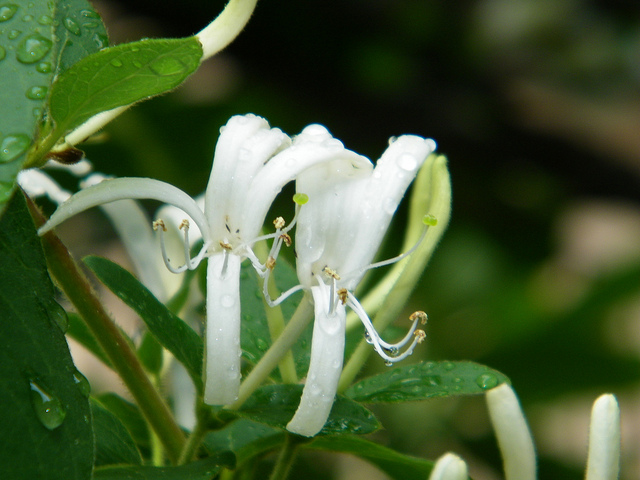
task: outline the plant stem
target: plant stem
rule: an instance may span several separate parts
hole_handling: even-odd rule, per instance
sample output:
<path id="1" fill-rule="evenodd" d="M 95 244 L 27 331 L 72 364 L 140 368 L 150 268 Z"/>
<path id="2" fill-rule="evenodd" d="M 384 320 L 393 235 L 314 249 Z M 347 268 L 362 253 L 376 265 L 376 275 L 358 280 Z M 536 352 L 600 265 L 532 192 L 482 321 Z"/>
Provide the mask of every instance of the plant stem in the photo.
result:
<path id="1" fill-rule="evenodd" d="M 88 281 L 60 239 L 51 231 L 41 237 L 50 272 L 85 322 L 111 362 L 113 367 L 129 390 L 149 424 L 157 435 L 171 461 L 176 463 L 185 442 L 185 436 L 175 421 L 167 405 L 149 379 L 132 348 L 104 308 Z M 37 226 L 44 224 L 44 217 L 35 205 L 28 199 L 26 200 Z"/>
<path id="2" fill-rule="evenodd" d="M 287 434 L 285 437 L 285 441 L 274 468 L 268 480 L 285 480 L 287 477 L 290 471 L 296 456 L 298 449 L 298 444 L 291 435 Z"/>
<path id="3" fill-rule="evenodd" d="M 177 463 L 179 465 L 184 465 L 193 459 L 208 430 L 208 425 L 210 418 L 210 413 L 209 408 L 203 405 L 200 398 L 198 401 L 198 415 L 196 424 L 194 429 L 189 436 L 186 443 L 183 448 Z"/>
<path id="4" fill-rule="evenodd" d="M 261 385 L 264 380 L 278 364 L 281 359 L 290 349 L 306 328 L 313 316 L 313 307 L 309 295 L 305 294 L 294 314 L 282 333 L 275 341 L 269 349 L 241 384 L 238 399 L 227 408 L 234 409 L 238 409 L 257 388 Z"/>

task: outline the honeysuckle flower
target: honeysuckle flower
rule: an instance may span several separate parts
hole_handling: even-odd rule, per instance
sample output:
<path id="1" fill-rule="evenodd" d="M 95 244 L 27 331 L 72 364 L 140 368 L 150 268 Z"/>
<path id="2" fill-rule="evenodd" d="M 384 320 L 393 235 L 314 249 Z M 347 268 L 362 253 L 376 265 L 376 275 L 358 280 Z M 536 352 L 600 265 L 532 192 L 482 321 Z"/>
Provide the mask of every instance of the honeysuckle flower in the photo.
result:
<path id="1" fill-rule="evenodd" d="M 190 221 L 183 221 L 185 264 L 177 267 L 172 264 L 166 253 L 163 232 L 166 227 L 162 218 L 154 224 L 159 233 L 165 264 L 171 271 L 178 272 L 196 268 L 203 259 L 207 259 L 207 309 L 204 401 L 210 405 L 223 405 L 231 403 L 237 396 L 240 380 L 240 305 L 239 288 L 240 264 L 247 257 L 261 273 L 268 268 L 259 263 L 251 248 L 254 242 L 275 236 L 258 236 L 272 202 L 283 186 L 309 167 L 323 163 L 338 176 L 351 176 L 367 166 L 369 160 L 345 149 L 340 142 L 324 135 L 317 135 L 318 126 L 307 127 L 293 142 L 279 129 L 270 127 L 263 118 L 252 115 L 233 116 L 222 130 L 216 148 L 210 179 L 206 190 L 204 210 L 200 208 L 194 199 L 181 190 L 167 183 L 149 178 L 120 178 L 107 180 L 79 192 L 61 206 L 39 232 L 44 233 L 68 218 L 91 207 L 123 199 L 154 199 L 177 207 L 190 217 L 198 228 L 205 244 L 194 258 L 190 257 L 189 238 Z"/>
<path id="2" fill-rule="evenodd" d="M 447 453 L 438 459 L 429 477 L 429 480 L 468 480 L 468 472 L 466 463 L 458 456 L 452 453 Z"/>
<path id="3" fill-rule="evenodd" d="M 300 174 L 296 182 L 296 191 L 308 194 L 308 201 L 299 212 L 296 236 L 297 272 L 300 283 L 313 297 L 315 318 L 309 371 L 299 407 L 286 429 L 299 435 L 312 436 L 319 432 L 328 418 L 334 399 L 343 363 L 346 314 L 345 306 L 349 306 L 360 318 L 365 328 L 365 336 L 388 365 L 411 354 L 416 344 L 424 339 L 424 331 L 416 330 L 417 322 L 427 320 L 423 311 L 412 315 L 413 325 L 404 339 L 395 344 L 386 343 L 374 328 L 368 316 L 352 293 L 368 269 L 397 261 L 406 254 L 389 261 L 371 264 L 400 201 L 427 156 L 436 149 L 433 140 L 408 135 L 393 139 L 374 169 L 367 176 L 352 180 L 340 180 L 327 165 L 319 165 Z M 408 344 L 407 350 L 399 353 Z"/>
<path id="4" fill-rule="evenodd" d="M 514 391 L 509 385 L 503 384 L 487 392 L 486 397 L 491 421 L 496 435 L 503 460 L 506 480 L 536 480 L 536 466 L 535 449 L 529 428 Z M 599 397 L 593 405 L 590 427 L 589 449 L 587 463 L 586 480 L 617 480 L 619 471 L 620 451 L 620 415 L 618 403 L 613 395 L 606 394 Z"/>

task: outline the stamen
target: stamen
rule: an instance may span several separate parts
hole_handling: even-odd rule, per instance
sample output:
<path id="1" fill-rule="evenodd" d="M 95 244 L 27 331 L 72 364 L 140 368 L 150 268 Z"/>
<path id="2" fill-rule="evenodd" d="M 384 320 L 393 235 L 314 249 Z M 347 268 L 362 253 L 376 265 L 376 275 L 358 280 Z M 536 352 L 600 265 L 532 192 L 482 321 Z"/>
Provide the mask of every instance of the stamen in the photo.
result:
<path id="1" fill-rule="evenodd" d="M 328 276 L 334 279 L 335 280 L 340 280 L 341 278 L 339 274 L 334 270 L 330 268 L 327 266 L 325 266 L 322 271 Z"/>
<path id="2" fill-rule="evenodd" d="M 292 240 L 290 236 L 286 233 L 282 233 L 279 238 L 283 240 L 284 244 L 288 247 L 290 247 L 292 243 Z"/>
<path id="3" fill-rule="evenodd" d="M 382 340 L 365 311 L 353 294 L 347 291 L 348 303 L 349 307 L 356 313 L 362 322 L 365 328 L 365 340 L 372 345 L 376 351 L 385 362 L 386 365 L 391 365 L 404 359 L 411 355 L 416 345 L 424 341 L 426 334 L 423 330 L 416 330 L 417 323 L 423 320 L 426 315 L 421 315 L 422 312 L 416 312 L 410 317 L 413 322 L 412 327 L 404 338 L 393 345 Z M 410 342 L 411 343 L 404 352 L 398 354 L 399 350 Z"/>
<path id="4" fill-rule="evenodd" d="M 347 277 L 356 274 L 361 275 L 366 271 L 372 269 L 388 265 L 399 262 L 413 253 L 423 241 L 425 237 L 429 227 L 437 224 L 437 219 L 432 215 L 425 215 L 422 220 L 422 221 L 425 226 L 417 242 L 407 251 L 395 257 L 382 261 L 371 264 L 360 269 L 349 273 L 344 276 Z"/>
<path id="5" fill-rule="evenodd" d="M 274 221 L 273 223 L 275 227 L 277 230 L 281 230 L 285 225 L 285 221 L 282 216 L 278 216 Z"/>
<path id="6" fill-rule="evenodd" d="M 343 305 L 345 305 L 347 301 L 348 293 L 347 289 L 345 288 L 340 288 L 337 293 L 338 293 L 338 296 Z"/>
<path id="7" fill-rule="evenodd" d="M 265 266 L 268 270 L 272 270 L 274 269 L 276 264 L 276 260 L 272 257 L 269 257 L 266 262 L 265 265 Z"/>
<path id="8" fill-rule="evenodd" d="M 180 225 L 179 229 L 184 229 L 185 235 L 184 246 L 185 264 L 179 267 L 173 267 L 170 262 L 166 249 L 164 234 L 167 230 L 165 223 L 161 218 L 152 223 L 154 231 L 159 231 L 162 257 L 166 267 L 173 273 L 181 273 L 188 269 L 193 270 L 198 267 L 199 264 L 206 255 L 209 245 L 208 241 L 205 243 L 196 257 L 192 259 L 190 253 L 188 233 L 189 222 L 185 219 Z"/>
<path id="9" fill-rule="evenodd" d="M 225 241 L 220 241 L 219 244 L 223 249 L 228 251 L 233 249 L 232 245 Z"/>
<path id="10" fill-rule="evenodd" d="M 427 314 L 423 311 L 417 311 L 410 315 L 409 320 L 414 321 L 419 320 L 422 325 L 426 325 L 428 318 Z"/>

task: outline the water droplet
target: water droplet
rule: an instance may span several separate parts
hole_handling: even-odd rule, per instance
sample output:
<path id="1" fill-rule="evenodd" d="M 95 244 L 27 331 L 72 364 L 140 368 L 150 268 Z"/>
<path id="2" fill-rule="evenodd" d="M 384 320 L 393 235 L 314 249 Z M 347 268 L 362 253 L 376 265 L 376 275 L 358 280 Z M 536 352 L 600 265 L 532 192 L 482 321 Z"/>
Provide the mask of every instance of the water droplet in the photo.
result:
<path id="1" fill-rule="evenodd" d="M 385 362 L 385 366 L 389 367 L 393 366 L 393 362 L 388 360 L 386 361 Z"/>
<path id="2" fill-rule="evenodd" d="M 15 135 L 9 135 L 4 138 L 0 144 L 0 163 L 8 162 L 16 158 L 26 151 L 31 142 L 30 137 L 23 134 L 17 134 Z"/>
<path id="3" fill-rule="evenodd" d="M 41 73 L 45 73 L 43 74 L 50 73 L 52 70 L 52 66 L 50 62 L 41 62 L 36 66 L 36 70 Z"/>
<path id="4" fill-rule="evenodd" d="M 91 29 L 95 28 L 99 26 L 99 23 L 97 22 L 92 21 L 88 22 L 85 22 L 81 25 L 86 28 Z"/>
<path id="5" fill-rule="evenodd" d="M 84 375 L 80 371 L 76 370 L 73 375 L 73 379 L 76 385 L 77 385 L 83 396 L 88 397 L 90 393 L 91 389 L 90 383 Z"/>
<path id="6" fill-rule="evenodd" d="M 390 197 L 387 197 L 383 202 L 383 209 L 387 214 L 392 215 L 395 213 L 397 206 L 397 202 L 394 198 Z"/>
<path id="7" fill-rule="evenodd" d="M 38 23 L 42 25 L 49 25 L 53 23 L 53 19 L 49 16 L 47 15 L 43 15 L 38 18 Z"/>
<path id="8" fill-rule="evenodd" d="M 411 171 L 415 170 L 418 164 L 416 158 L 412 155 L 405 153 L 397 157 L 397 163 L 400 168 L 407 171 Z"/>
<path id="9" fill-rule="evenodd" d="M 142 63 L 138 61 L 133 61 L 133 64 L 135 68 L 140 68 L 142 67 Z"/>
<path id="10" fill-rule="evenodd" d="M 61 402 L 57 397 L 48 391 L 35 379 L 31 379 L 29 383 L 31 394 L 32 405 L 39 420 L 47 429 L 52 430 L 60 426 L 65 418 L 66 414 Z"/>
<path id="11" fill-rule="evenodd" d="M 114 59 L 110 61 L 110 64 L 114 66 L 115 67 L 122 67 L 123 65 L 122 61 L 118 59 Z"/>
<path id="12" fill-rule="evenodd" d="M 65 309 L 60 306 L 57 302 L 54 301 L 48 306 L 47 311 L 49 317 L 61 330 L 64 334 L 68 330 L 69 324 L 69 320 Z"/>
<path id="13" fill-rule="evenodd" d="M 18 60 L 22 63 L 31 64 L 41 60 L 50 50 L 52 46 L 52 42 L 38 34 L 33 34 L 24 38 L 19 44 L 16 55 Z"/>
<path id="14" fill-rule="evenodd" d="M 84 9 L 80 11 L 80 15 L 87 18 L 100 19 L 100 15 L 96 12 L 92 10 Z"/>
<path id="15" fill-rule="evenodd" d="M 67 17 L 63 20 L 63 24 L 66 29 L 73 34 L 79 37 L 81 33 L 81 29 L 79 25 L 76 21 L 69 17 Z"/>
<path id="16" fill-rule="evenodd" d="M 268 349 L 268 345 L 266 341 L 264 339 L 260 338 L 256 339 L 256 345 L 259 351 L 265 351 Z"/>
<path id="17" fill-rule="evenodd" d="M 487 390 L 496 387 L 498 384 L 498 380 L 494 374 L 488 373 L 479 375 L 476 379 L 476 384 L 484 390 Z"/>
<path id="18" fill-rule="evenodd" d="M 0 60 L 3 60 L 6 56 L 6 51 L 4 47 L 0 46 Z"/>
<path id="19" fill-rule="evenodd" d="M 33 16 L 31 15 L 27 15 L 23 16 L 22 20 L 25 22 L 29 22 L 33 20 Z"/>
<path id="20" fill-rule="evenodd" d="M 160 76 L 168 76 L 177 75 L 183 73 L 186 68 L 184 64 L 177 59 L 172 57 L 163 57 L 156 60 L 150 65 L 150 69 L 156 74 Z"/>
<path id="21" fill-rule="evenodd" d="M 18 9 L 18 6 L 14 4 L 6 4 L 1 6 L 0 7 L 0 22 L 8 21 L 9 20 L 14 16 Z"/>
<path id="22" fill-rule="evenodd" d="M 33 100 L 38 100 L 43 99 L 46 97 L 47 91 L 47 87 L 45 86 L 34 86 L 30 88 L 29 88 L 26 93 L 26 97 Z"/>
<path id="23" fill-rule="evenodd" d="M 19 37 L 22 33 L 22 31 L 20 30 L 14 29 L 10 31 L 9 31 L 8 35 L 7 35 L 10 40 L 13 40 Z"/>
<path id="24" fill-rule="evenodd" d="M 34 107 L 32 111 L 34 117 L 37 118 L 41 117 L 43 112 L 41 108 L 37 107 Z"/>
<path id="25" fill-rule="evenodd" d="M 317 396 L 321 395 L 322 391 L 320 387 L 316 384 L 313 384 L 309 386 L 309 392 L 311 396 Z"/>
<path id="26" fill-rule="evenodd" d="M 108 47 L 109 43 L 108 38 L 106 35 L 100 33 L 96 33 L 92 36 L 92 40 L 97 47 L 98 49 L 102 49 Z"/>
<path id="27" fill-rule="evenodd" d="M 424 140 L 431 152 L 432 152 L 436 150 L 437 146 L 436 142 L 432 139 L 429 138 Z"/>
<path id="28" fill-rule="evenodd" d="M 229 308 L 235 305 L 235 300 L 233 296 L 229 295 L 223 295 L 221 299 L 221 305 L 225 308 Z"/>
<path id="29" fill-rule="evenodd" d="M 388 145 L 391 145 L 397 141 L 397 137 L 395 136 L 391 136 L 388 140 Z"/>
<path id="30" fill-rule="evenodd" d="M 443 368 L 447 371 L 450 371 L 454 369 L 455 368 L 455 364 L 451 362 L 445 362 L 442 364 Z"/>

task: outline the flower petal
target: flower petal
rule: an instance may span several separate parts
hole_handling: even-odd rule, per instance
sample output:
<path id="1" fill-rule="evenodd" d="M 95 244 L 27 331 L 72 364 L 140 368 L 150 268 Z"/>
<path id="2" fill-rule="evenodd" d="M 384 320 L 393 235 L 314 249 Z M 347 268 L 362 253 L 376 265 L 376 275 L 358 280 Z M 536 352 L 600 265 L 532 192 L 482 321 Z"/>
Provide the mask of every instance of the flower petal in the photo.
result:
<path id="1" fill-rule="evenodd" d="M 336 305 L 335 310 L 331 312 L 331 296 L 330 287 L 321 283 L 311 289 L 314 300 L 315 317 L 309 371 L 299 406 L 292 420 L 288 423 L 287 428 L 290 432 L 305 436 L 314 436 L 322 429 L 328 418 L 335 398 L 338 382 L 342 369 L 344 353 L 346 313 L 344 305 L 340 302 Z"/>
<path id="2" fill-rule="evenodd" d="M 219 241 L 223 240 L 234 245 L 241 237 L 248 240 L 255 236 L 261 227 L 271 202 L 266 207 L 258 225 L 252 228 L 252 232 L 245 233 L 245 224 L 242 220 L 247 208 L 247 199 L 251 194 L 251 182 L 267 161 L 280 150 L 290 145 L 290 138 L 279 129 L 271 128 L 265 119 L 251 114 L 242 116 L 233 116 L 221 130 L 221 134 L 216 146 L 213 164 L 205 199 L 205 211 L 210 224 L 214 240 Z"/>
<path id="3" fill-rule="evenodd" d="M 78 192 L 70 198 L 56 210 L 49 220 L 38 232 L 41 235 L 47 232 L 67 219 L 85 210 L 102 204 L 125 199 L 152 199 L 173 205 L 181 209 L 191 216 L 206 237 L 210 232 L 204 215 L 192 198 L 181 190 L 165 182 L 147 178 L 117 178 L 107 180 Z"/>
<path id="4" fill-rule="evenodd" d="M 468 480 L 467 464 L 459 457 L 452 453 L 447 453 L 438 459 L 429 477 L 429 480 Z"/>
<path id="5" fill-rule="evenodd" d="M 619 472 L 621 435 L 620 430 L 620 411 L 615 396 L 608 394 L 599 397 L 593 405 L 590 428 L 589 451 L 586 475 L 586 480 L 617 480 Z"/>
<path id="6" fill-rule="evenodd" d="M 204 402 L 210 405 L 228 405 L 237 399 L 241 377 L 240 368 L 241 355 L 240 338 L 240 293 L 239 286 L 241 258 L 237 255 L 222 252 L 208 258 L 207 275 L 207 300 L 206 305 L 207 315 L 205 357 L 205 385 Z"/>
<path id="7" fill-rule="evenodd" d="M 491 422 L 495 431 L 503 460 L 505 473 L 505 480 L 536 480 L 536 464 L 535 451 L 532 438 L 524 416 L 515 393 L 509 385 L 503 384 L 487 392 L 486 396 Z"/>
<path id="8" fill-rule="evenodd" d="M 59 205 L 71 197 L 71 193 L 60 187 L 60 185 L 48 175 L 42 171 L 37 169 L 27 169 L 19 172 L 17 179 L 19 185 L 28 195 L 35 198 L 46 195 L 50 200 Z"/>

